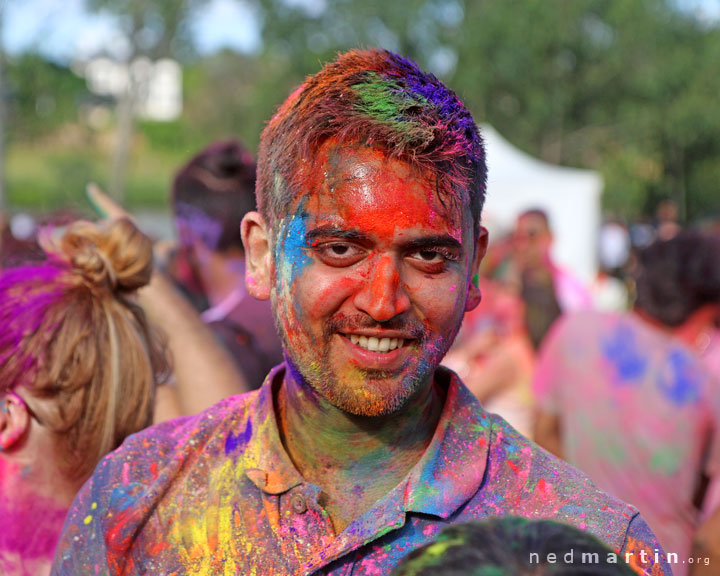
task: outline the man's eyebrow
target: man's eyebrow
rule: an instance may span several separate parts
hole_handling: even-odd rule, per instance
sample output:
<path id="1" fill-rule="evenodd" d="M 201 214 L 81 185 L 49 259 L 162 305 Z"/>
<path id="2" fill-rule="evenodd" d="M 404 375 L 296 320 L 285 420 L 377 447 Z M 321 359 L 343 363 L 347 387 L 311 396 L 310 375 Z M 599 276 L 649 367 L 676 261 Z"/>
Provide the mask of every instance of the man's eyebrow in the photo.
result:
<path id="1" fill-rule="evenodd" d="M 331 224 L 327 224 L 316 227 L 306 233 L 306 241 L 308 245 L 312 245 L 318 238 L 329 237 L 364 242 L 369 240 L 368 236 L 355 229 L 347 229 Z"/>
<path id="2" fill-rule="evenodd" d="M 306 241 L 308 245 L 313 245 L 319 238 L 328 237 L 360 242 L 371 242 L 370 236 L 356 229 L 347 229 L 331 224 L 325 224 L 311 230 L 306 233 Z M 462 251 L 463 247 L 459 241 L 449 234 L 441 234 L 437 235 L 431 235 L 415 238 L 402 242 L 403 248 L 407 250 L 419 250 L 436 247 L 445 247 L 455 250 Z"/>
<path id="3" fill-rule="evenodd" d="M 406 249 L 411 250 L 419 250 L 436 247 L 444 247 L 461 251 L 463 248 L 462 244 L 455 238 L 449 235 L 442 234 L 444 235 L 438 235 L 426 236 L 409 240 L 405 244 Z"/>

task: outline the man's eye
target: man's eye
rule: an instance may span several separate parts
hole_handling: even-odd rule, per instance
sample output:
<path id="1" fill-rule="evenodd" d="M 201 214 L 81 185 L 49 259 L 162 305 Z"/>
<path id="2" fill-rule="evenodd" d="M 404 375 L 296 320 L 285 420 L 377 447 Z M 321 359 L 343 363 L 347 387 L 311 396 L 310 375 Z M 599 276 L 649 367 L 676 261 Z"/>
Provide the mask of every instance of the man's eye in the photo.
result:
<path id="1" fill-rule="evenodd" d="M 340 256 L 347 255 L 350 250 L 349 246 L 345 245 L 332 245 L 327 248 L 329 252 L 335 255 Z"/>
<path id="2" fill-rule="evenodd" d="M 352 244 L 342 243 L 328 243 L 315 246 L 314 251 L 319 259 L 327 265 L 337 267 L 350 266 L 362 259 L 365 253 L 363 249 Z"/>
<path id="3" fill-rule="evenodd" d="M 440 273 L 447 269 L 449 263 L 457 260 L 458 258 L 454 251 L 449 250 L 442 247 L 436 247 L 417 250 L 409 254 L 409 261 L 422 271 L 429 273 Z"/>
<path id="4" fill-rule="evenodd" d="M 444 259 L 444 255 L 436 251 L 432 250 L 421 250 L 416 253 L 420 259 L 426 262 L 440 261 Z"/>

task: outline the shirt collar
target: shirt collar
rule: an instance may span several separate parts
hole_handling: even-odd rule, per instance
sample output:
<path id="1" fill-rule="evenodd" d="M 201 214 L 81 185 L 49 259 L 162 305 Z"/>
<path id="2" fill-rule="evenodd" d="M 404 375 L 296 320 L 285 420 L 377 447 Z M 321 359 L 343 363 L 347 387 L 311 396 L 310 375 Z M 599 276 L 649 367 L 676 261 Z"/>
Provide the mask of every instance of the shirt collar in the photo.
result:
<path id="1" fill-rule="evenodd" d="M 260 490 L 272 494 L 279 494 L 285 492 L 298 485 L 303 484 L 304 480 L 291 461 L 282 444 L 278 430 L 273 397 L 273 389 L 282 385 L 285 372 L 285 363 L 272 369 L 265 380 L 259 391 L 254 409 L 254 413 L 249 422 L 252 428 L 244 458 L 245 462 L 246 475 Z"/>
<path id="2" fill-rule="evenodd" d="M 474 495 L 482 483 L 488 455 L 491 421 L 477 400 L 454 373 L 440 366 L 435 375 L 436 381 L 448 391 L 435 433 L 428 448 L 404 480 L 389 496 L 397 495 L 404 512 L 426 513 L 446 519 Z M 245 454 L 246 474 L 257 487 L 267 493 L 279 494 L 305 482 L 291 461 L 281 442 L 273 403 L 273 389 L 282 384 L 285 368 L 284 364 L 272 369 L 258 393 L 248 447 Z"/>
<path id="3" fill-rule="evenodd" d="M 242 301 L 246 294 L 245 289 L 242 285 L 238 284 L 238 286 L 234 289 L 218 304 L 209 308 L 201 313 L 201 318 L 205 323 L 220 322 L 224 320 Z"/>
<path id="4" fill-rule="evenodd" d="M 435 373 L 436 382 L 447 389 L 447 397 L 433 439 L 421 458 L 408 474 L 405 487 L 403 507 L 405 511 L 435 515 L 444 519 L 449 517 L 461 506 L 472 498 L 479 488 L 485 474 L 490 438 L 491 420 L 472 393 L 467 389 L 456 374 L 441 365 Z"/>

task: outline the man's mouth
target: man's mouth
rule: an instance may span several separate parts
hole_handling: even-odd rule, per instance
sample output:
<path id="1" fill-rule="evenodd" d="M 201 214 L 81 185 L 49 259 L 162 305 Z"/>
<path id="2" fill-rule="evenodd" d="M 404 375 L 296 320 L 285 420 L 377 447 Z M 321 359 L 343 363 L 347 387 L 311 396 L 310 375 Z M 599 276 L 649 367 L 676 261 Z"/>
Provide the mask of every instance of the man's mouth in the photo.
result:
<path id="1" fill-rule="evenodd" d="M 402 347 L 405 343 L 405 339 L 399 338 L 390 338 L 386 337 L 380 338 L 372 336 L 370 337 L 362 335 L 350 334 L 345 335 L 350 339 L 351 343 L 369 351 L 376 352 L 387 352 L 395 350 Z"/>

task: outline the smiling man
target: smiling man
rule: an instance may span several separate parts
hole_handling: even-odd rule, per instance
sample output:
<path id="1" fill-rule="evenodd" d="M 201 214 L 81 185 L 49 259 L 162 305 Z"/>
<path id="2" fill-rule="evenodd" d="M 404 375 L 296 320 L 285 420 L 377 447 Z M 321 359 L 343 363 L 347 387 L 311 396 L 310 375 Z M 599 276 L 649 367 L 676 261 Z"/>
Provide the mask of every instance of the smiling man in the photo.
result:
<path id="1" fill-rule="evenodd" d="M 445 525 L 477 518 L 510 514 L 571 522 L 601 538 L 621 555 L 621 561 L 636 561 L 653 574 L 669 574 L 662 552 L 638 511 L 598 490 L 586 477 L 523 438 L 498 417 L 486 413 L 454 374 L 438 367 L 456 334 L 465 312 L 480 303 L 480 292 L 472 280 L 486 249 L 487 235 L 480 223 L 486 176 L 483 145 L 472 117 L 452 91 L 410 61 L 385 51 L 369 50 L 344 53 L 294 91 L 267 126 L 261 140 L 257 189 L 259 212 L 247 214 L 241 226 L 247 261 L 246 287 L 253 297 L 272 300 L 277 327 L 284 344 L 286 363 L 272 371 L 259 391 L 225 400 L 203 414 L 155 427 L 135 437 L 101 463 L 75 502 L 56 556 L 54 574 L 386 575 L 411 550 L 430 541 Z"/>

